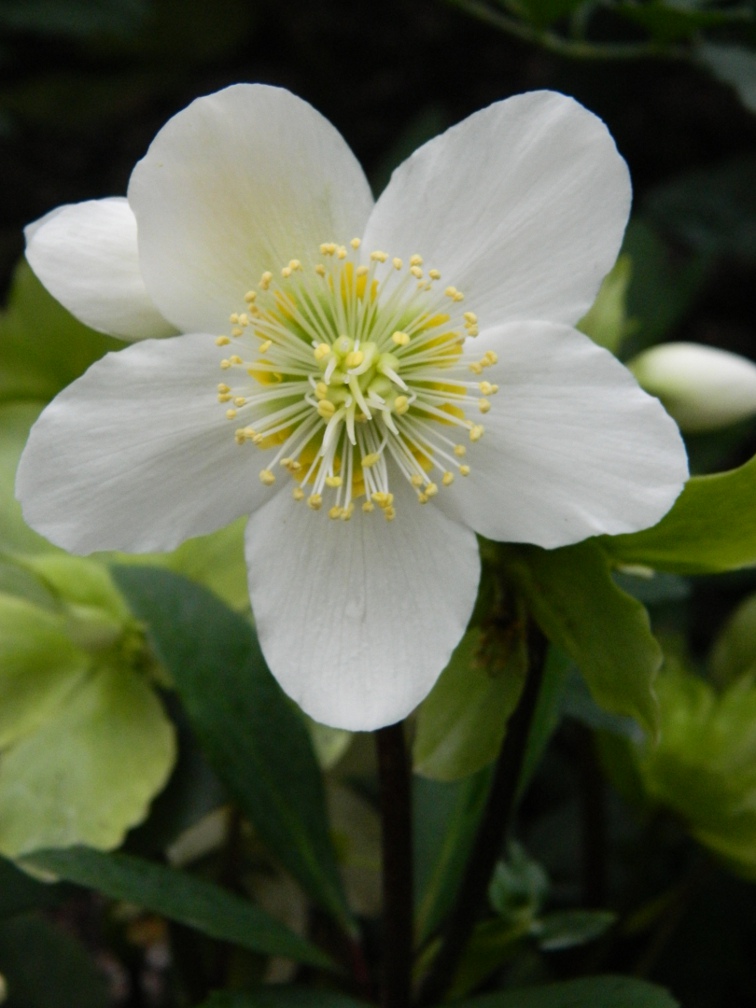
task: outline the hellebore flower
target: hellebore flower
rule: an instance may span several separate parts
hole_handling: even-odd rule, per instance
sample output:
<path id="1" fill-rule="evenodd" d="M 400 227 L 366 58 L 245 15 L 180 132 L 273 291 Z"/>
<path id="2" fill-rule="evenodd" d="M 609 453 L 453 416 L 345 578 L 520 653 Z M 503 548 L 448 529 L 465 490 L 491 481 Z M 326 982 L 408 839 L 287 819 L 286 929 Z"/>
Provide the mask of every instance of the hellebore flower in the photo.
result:
<path id="1" fill-rule="evenodd" d="M 69 550 L 163 550 L 249 513 L 246 542 L 251 601 L 264 654 L 282 687 L 317 721 L 357 731 L 400 720 L 427 694 L 465 629 L 476 595 L 480 562 L 475 534 L 555 548 L 598 533 L 632 532 L 655 523 L 670 507 L 686 478 L 685 453 L 673 421 L 614 358 L 571 327 L 588 309 L 618 252 L 631 198 L 627 169 L 603 123 L 572 100 L 550 91 L 530 93 L 491 105 L 419 149 L 397 171 L 375 205 L 363 172 L 340 135 L 311 107 L 282 89 L 240 84 L 196 101 L 168 122 L 132 174 L 127 197 L 63 207 L 28 228 L 28 261 L 51 292 L 83 321 L 121 337 L 143 341 L 104 358 L 52 402 L 33 429 L 19 469 L 17 487 L 29 524 Z"/>

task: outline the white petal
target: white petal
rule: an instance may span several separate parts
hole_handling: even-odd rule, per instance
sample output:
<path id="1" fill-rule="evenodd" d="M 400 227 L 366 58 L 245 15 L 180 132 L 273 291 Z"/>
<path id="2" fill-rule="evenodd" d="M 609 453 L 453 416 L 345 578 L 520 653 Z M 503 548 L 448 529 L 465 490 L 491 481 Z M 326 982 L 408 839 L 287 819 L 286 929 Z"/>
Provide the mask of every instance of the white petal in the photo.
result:
<path id="1" fill-rule="evenodd" d="M 27 242 L 26 257 L 35 273 L 52 295 L 83 323 L 101 332 L 129 340 L 166 336 L 176 330 L 160 313 L 148 295 L 140 271 L 137 247 L 137 224 L 126 199 L 119 197 L 66 205 L 51 212 L 25 229 Z"/>
<path id="2" fill-rule="evenodd" d="M 571 99 L 557 93 L 542 91 L 516 96 L 484 109 L 420 148 L 395 173 L 372 214 L 365 236 L 366 247 L 380 247 L 392 255 L 422 254 L 426 266 L 440 269 L 443 281 L 460 289 L 483 326 L 535 317 L 573 324 L 589 309 L 602 279 L 616 260 L 629 211 L 631 193 L 627 168 L 603 122 Z"/>
<path id="3" fill-rule="evenodd" d="M 18 470 L 16 490 L 29 524 L 57 544 L 79 554 L 107 548 L 135 552 L 172 549 L 186 538 L 215 530 L 257 506 L 271 491 L 259 482 L 260 457 L 234 441 L 234 421 L 229 421 L 217 400 L 218 350 L 210 336 L 196 334 L 158 341 L 146 341 L 107 355 L 53 400 L 34 425 Z"/>
<path id="4" fill-rule="evenodd" d="M 362 233 L 373 201 L 361 168 L 339 133 L 309 105 L 283 89 L 245 83 L 197 100 L 167 123 L 133 172 L 128 197 L 139 223 L 140 256 L 148 289 L 165 314 L 183 331 L 226 331 L 229 313 L 243 309 L 244 292 L 257 284 L 264 270 L 278 271 L 293 258 L 310 263 L 322 241 L 346 242 Z"/>
<path id="5" fill-rule="evenodd" d="M 600 533 L 616 534 L 638 530 L 655 524 L 673 504 L 687 476 L 686 454 L 677 427 L 658 401 L 641 390 L 630 373 L 611 354 L 574 329 L 542 322 L 511 324 L 482 332 L 476 341 L 476 351 L 495 350 L 499 363 L 486 369 L 484 378 L 500 386 L 488 414 L 481 418 L 485 429 L 482 439 L 470 447 L 466 459 L 472 471 L 434 498 L 447 513 L 461 518 L 481 534 L 496 540 L 528 542 L 550 548 L 566 545 Z"/>
<path id="6" fill-rule="evenodd" d="M 479 575 L 478 547 L 473 533 L 432 508 L 420 506 L 405 482 L 398 476 L 395 497 L 397 516 L 388 523 L 379 512 L 366 515 L 357 509 L 350 522 L 334 521 L 282 495 L 251 516 L 246 537 L 252 604 L 262 648 L 272 672 L 286 692 L 316 721 L 352 730 L 370 730 L 401 720 L 426 696 L 465 630 L 475 599 Z"/>

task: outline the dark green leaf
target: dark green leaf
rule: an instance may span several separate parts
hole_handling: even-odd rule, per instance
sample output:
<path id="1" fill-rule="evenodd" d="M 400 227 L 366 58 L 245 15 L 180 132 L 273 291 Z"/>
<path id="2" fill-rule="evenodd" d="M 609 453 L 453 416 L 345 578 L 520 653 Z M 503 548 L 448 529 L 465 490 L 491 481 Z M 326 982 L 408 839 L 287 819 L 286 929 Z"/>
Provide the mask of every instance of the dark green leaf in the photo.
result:
<path id="1" fill-rule="evenodd" d="M 105 978 L 77 940 L 46 921 L 30 915 L 0 922 L 0 969 L 8 988 L 7 1008 L 106 1008 L 109 1002 Z"/>
<path id="2" fill-rule="evenodd" d="M 715 44 L 710 42 L 701 42 L 693 51 L 699 62 L 710 70 L 716 78 L 734 87 L 743 105 L 752 112 L 756 112 L 756 52 L 739 46 Z"/>
<path id="3" fill-rule="evenodd" d="M 82 847 L 35 852 L 23 861 L 32 868 L 98 891 L 112 899 L 125 900 L 198 930 L 214 938 L 232 943 L 262 954 L 283 956 L 323 968 L 333 965 L 326 955 L 250 902 L 202 879 L 126 854 L 109 854 Z"/>
<path id="4" fill-rule="evenodd" d="M 618 588 L 612 578 L 607 558 L 594 539 L 576 545 L 548 551 L 535 547 L 510 547 L 506 554 L 511 574 L 528 602 L 535 618 L 549 638 L 573 659 L 580 669 L 596 701 L 610 712 L 634 717 L 650 728 L 655 728 L 657 711 L 651 685 L 662 661 L 661 650 L 650 630 L 647 612 L 641 604 Z"/>
<path id="5" fill-rule="evenodd" d="M 456 1008 L 676 1008 L 677 1003 L 667 991 L 662 988 L 634 978 L 607 975 L 590 977 L 487 995 L 454 1003 Z"/>
<path id="6" fill-rule="evenodd" d="M 250 624 L 205 589 L 170 572 L 153 568 L 119 567 L 115 577 L 135 613 L 148 627 L 158 658 L 169 669 L 190 720 L 206 752 L 208 761 L 256 828 L 262 840 L 314 898 L 348 929 L 352 928 L 328 828 L 322 777 L 303 720 L 276 684 L 266 666 Z"/>
<path id="7" fill-rule="evenodd" d="M 414 823 L 413 835 L 415 864 L 416 930 L 419 942 L 423 943 L 437 928 L 452 906 L 475 836 L 490 784 L 491 768 L 489 767 L 472 776 L 453 783 L 444 783 L 420 777 L 415 778 L 413 787 Z"/>
<path id="8" fill-rule="evenodd" d="M 661 570 L 684 574 L 716 573 L 756 564 L 756 456 L 741 467 L 727 472 L 691 478 L 672 508 L 656 526 L 636 533 L 602 538 L 602 545 L 611 558 L 619 564 L 638 564 Z"/>
<path id="9" fill-rule="evenodd" d="M 576 10 L 585 0 L 519 0 L 518 11 L 537 28 L 545 28 Z"/>
<path id="10" fill-rule="evenodd" d="M 59 898 L 59 887 L 38 881 L 19 869 L 10 861 L 0 857 L 0 918 L 10 917 L 26 911 L 51 905 Z M 0 974 L 3 966 L 0 965 Z"/>
<path id="11" fill-rule="evenodd" d="M 642 3 L 628 2 L 618 4 L 615 9 L 630 20 L 642 26 L 659 42 L 671 42 L 688 39 L 701 29 L 717 27 L 723 25 L 753 21 L 753 14 L 745 4 L 727 9 L 707 7 L 697 3 L 656 0 L 646 0 Z"/>

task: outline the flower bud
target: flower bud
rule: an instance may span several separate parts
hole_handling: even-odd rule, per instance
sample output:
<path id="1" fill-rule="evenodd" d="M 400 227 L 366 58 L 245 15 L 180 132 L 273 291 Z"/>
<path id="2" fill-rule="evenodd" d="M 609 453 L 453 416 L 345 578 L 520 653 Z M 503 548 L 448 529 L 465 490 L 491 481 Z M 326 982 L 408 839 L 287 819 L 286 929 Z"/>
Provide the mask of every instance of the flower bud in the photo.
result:
<path id="1" fill-rule="evenodd" d="M 629 362 L 628 366 L 644 389 L 659 398 L 683 431 L 693 433 L 715 430 L 744 419 L 756 413 L 756 364 L 737 354 L 700 344 L 682 342 L 662 344 L 642 353 Z"/>

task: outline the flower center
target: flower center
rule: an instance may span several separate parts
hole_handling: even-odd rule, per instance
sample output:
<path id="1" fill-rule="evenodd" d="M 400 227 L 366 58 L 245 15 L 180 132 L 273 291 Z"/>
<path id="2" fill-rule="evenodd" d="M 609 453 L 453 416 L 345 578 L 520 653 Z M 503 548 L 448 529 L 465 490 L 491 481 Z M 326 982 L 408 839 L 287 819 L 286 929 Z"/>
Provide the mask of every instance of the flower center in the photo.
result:
<path id="1" fill-rule="evenodd" d="M 264 272 L 256 288 L 245 294 L 246 310 L 230 315 L 231 334 L 217 337 L 216 344 L 235 351 L 219 363 L 228 380 L 218 385 L 218 398 L 226 407 L 226 417 L 234 423 L 237 444 L 251 445 L 271 454 L 259 477 L 264 484 L 273 485 L 280 466 L 296 480 L 293 495 L 318 511 L 326 502 L 330 518 L 348 520 L 358 500 L 366 513 L 378 507 L 389 521 L 396 515 L 389 480 L 404 477 L 412 486 L 421 505 L 470 469 L 465 441 L 476 443 L 483 434 L 483 426 L 467 417 L 472 410 L 486 414 L 498 387 L 480 378 L 485 368 L 497 361 L 491 350 L 472 363 L 462 361 L 463 342 L 478 333 L 476 314 L 461 307 L 465 296 L 454 287 L 442 285 L 438 270 L 424 270 L 422 257 L 414 254 L 407 263 L 378 250 L 364 257 L 357 237 L 346 246 L 328 242 L 320 246 L 322 261 L 310 269 L 294 258 L 276 274 Z"/>

